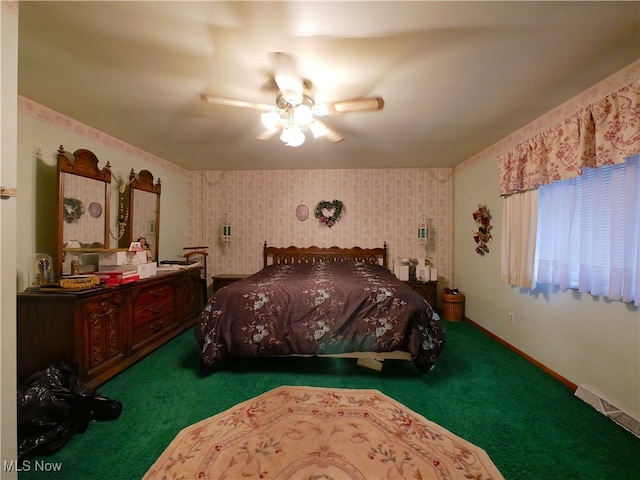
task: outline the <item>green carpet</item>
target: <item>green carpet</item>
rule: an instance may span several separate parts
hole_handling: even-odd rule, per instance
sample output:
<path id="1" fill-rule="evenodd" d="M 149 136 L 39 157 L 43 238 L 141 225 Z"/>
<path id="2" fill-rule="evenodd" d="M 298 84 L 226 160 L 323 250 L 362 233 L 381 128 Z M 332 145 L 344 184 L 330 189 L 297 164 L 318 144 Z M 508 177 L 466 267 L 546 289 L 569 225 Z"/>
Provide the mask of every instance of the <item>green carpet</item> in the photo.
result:
<path id="1" fill-rule="evenodd" d="M 188 331 L 99 388 L 100 393 L 123 403 L 123 413 L 117 421 L 92 423 L 85 434 L 76 436 L 59 452 L 41 460 L 60 463 L 62 469 L 59 473 L 35 471 L 33 459 L 30 472 L 20 472 L 19 479 L 59 479 L 70 480 L 107 479 L 138 480 L 182 428 L 281 385 L 299 385 L 377 389 L 420 414 L 484 449 L 507 480 L 623 480 L 640 478 L 640 440 L 575 397 L 568 388 L 466 322 L 447 323 L 447 345 L 434 370 L 421 377 L 409 362 L 386 362 L 382 373 L 359 368 L 353 360 L 291 358 L 242 362 L 208 376 L 202 376 L 198 369 L 198 353 L 192 331 Z"/>

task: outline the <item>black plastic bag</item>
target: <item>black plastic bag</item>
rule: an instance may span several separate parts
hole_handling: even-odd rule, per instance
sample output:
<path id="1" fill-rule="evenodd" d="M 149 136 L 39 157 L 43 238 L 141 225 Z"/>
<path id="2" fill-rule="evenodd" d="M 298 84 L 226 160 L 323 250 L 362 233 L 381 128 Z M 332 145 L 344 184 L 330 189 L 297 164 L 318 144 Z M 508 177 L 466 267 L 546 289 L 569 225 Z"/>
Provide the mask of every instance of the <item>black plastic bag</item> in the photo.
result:
<path id="1" fill-rule="evenodd" d="M 85 386 L 79 381 L 77 365 L 71 362 L 65 362 L 60 364 L 51 366 L 29 377 L 26 382 L 18 387 L 17 409 L 18 457 L 19 461 L 38 456 L 49 455 L 61 449 L 73 435 L 84 433 L 88 427 L 90 421 L 105 421 L 118 419 L 122 410 L 121 402 L 104 397 L 95 390 Z"/>

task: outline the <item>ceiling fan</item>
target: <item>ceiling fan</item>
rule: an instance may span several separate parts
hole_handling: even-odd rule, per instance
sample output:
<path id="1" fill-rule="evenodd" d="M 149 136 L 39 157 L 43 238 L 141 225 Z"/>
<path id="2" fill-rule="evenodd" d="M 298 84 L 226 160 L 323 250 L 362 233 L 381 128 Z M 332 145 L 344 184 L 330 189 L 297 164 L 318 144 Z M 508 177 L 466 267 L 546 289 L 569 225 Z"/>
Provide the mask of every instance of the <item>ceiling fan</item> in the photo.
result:
<path id="1" fill-rule="evenodd" d="M 342 135 L 317 118 L 328 115 L 358 112 L 369 112 L 383 110 L 384 102 L 380 96 L 358 98 L 326 103 L 316 103 L 311 82 L 298 74 L 294 58 L 286 53 L 276 52 L 272 54 L 274 72 L 274 81 L 277 91 L 274 105 L 250 102 L 212 94 L 201 94 L 202 99 L 213 104 L 254 109 L 263 111 L 261 118 L 265 129 L 256 139 L 267 140 L 281 131 L 280 139 L 288 146 L 294 147 L 302 145 L 306 138 L 305 133 L 310 132 L 314 138 L 323 137 L 331 142 L 339 142 L 345 139 Z"/>

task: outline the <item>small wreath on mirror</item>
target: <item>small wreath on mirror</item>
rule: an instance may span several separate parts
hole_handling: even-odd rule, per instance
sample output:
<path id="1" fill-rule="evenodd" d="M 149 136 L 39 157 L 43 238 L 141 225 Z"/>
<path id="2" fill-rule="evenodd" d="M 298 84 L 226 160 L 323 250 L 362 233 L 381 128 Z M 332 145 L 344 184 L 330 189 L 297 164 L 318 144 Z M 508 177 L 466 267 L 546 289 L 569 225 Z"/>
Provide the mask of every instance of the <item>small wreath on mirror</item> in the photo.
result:
<path id="1" fill-rule="evenodd" d="M 344 206 L 342 202 L 334 199 L 333 201 L 322 201 L 317 204 L 315 210 L 315 216 L 321 224 L 331 228 L 336 222 L 340 220 L 344 210 Z M 329 211 L 329 215 L 325 215 L 325 211 Z"/>
<path id="2" fill-rule="evenodd" d="M 65 197 L 63 200 L 63 215 L 65 223 L 73 223 L 78 221 L 85 212 L 84 206 L 82 202 L 78 199 Z"/>

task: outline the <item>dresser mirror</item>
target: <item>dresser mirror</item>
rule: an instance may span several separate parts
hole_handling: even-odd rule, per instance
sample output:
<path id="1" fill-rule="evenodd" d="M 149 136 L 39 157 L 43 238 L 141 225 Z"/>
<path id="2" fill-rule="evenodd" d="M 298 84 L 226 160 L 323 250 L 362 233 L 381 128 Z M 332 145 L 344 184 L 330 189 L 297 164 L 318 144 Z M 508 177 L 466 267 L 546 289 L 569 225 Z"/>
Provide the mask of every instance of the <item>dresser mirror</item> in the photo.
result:
<path id="1" fill-rule="evenodd" d="M 142 170 L 136 174 L 132 169 L 129 178 L 129 224 L 126 236 L 128 242 L 142 240 L 149 249 L 149 259 L 154 262 L 158 262 L 160 207 L 161 183 L 159 178 L 154 185 L 154 176 L 149 170 Z"/>
<path id="2" fill-rule="evenodd" d="M 84 149 L 79 149 L 72 153 L 65 151 L 61 144 L 57 154 L 58 194 L 57 223 L 58 227 L 57 238 L 56 267 L 55 271 L 58 279 L 64 274 L 77 273 L 71 271 L 72 260 L 79 260 L 79 264 L 84 267 L 86 263 L 82 258 L 100 249 L 109 248 L 109 226 L 111 171 L 109 161 L 101 170 L 98 165 L 99 161 L 94 152 Z"/>

